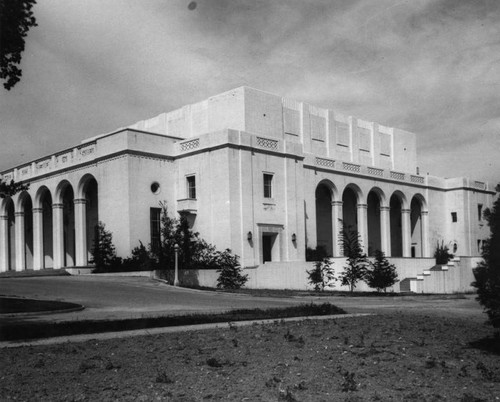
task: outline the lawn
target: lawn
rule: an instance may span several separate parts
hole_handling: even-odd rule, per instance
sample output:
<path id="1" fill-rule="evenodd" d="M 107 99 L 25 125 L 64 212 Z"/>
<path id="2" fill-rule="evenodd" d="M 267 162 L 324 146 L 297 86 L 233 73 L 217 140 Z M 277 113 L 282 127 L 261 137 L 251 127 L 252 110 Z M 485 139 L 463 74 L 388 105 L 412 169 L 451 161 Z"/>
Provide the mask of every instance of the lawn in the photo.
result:
<path id="1" fill-rule="evenodd" d="M 373 316 L 284 323 L 278 320 L 273 324 L 137 337 L 113 340 L 2 349 L 0 356 L 0 393 L 2 399 L 33 400 L 121 400 L 138 401 L 160 400 L 183 401 L 221 400 L 240 401 L 492 401 L 500 399 L 500 356 L 485 339 L 494 334 L 493 328 L 470 320 L 401 313 Z"/>

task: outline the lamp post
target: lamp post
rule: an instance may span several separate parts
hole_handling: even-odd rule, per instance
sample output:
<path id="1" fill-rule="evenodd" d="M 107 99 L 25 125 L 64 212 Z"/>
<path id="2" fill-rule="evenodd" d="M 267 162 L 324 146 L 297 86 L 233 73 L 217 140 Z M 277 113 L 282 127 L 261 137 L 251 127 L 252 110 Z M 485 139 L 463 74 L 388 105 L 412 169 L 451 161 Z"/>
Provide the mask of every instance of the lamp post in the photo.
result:
<path id="1" fill-rule="evenodd" d="M 178 271 L 178 255 L 179 245 L 177 244 L 174 245 L 175 257 L 175 262 L 174 281 L 174 286 L 179 286 Z"/>

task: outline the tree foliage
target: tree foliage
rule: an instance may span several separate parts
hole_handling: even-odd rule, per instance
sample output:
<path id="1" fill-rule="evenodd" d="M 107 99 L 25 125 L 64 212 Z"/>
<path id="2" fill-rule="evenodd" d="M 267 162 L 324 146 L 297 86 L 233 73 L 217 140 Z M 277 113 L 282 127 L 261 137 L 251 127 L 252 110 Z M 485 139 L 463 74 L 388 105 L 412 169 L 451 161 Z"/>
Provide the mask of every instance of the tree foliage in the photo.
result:
<path id="1" fill-rule="evenodd" d="M 0 3 L 0 79 L 5 80 L 4 84 L 4 88 L 9 90 L 19 81 L 23 71 L 18 67 L 21 62 L 21 54 L 25 49 L 25 38 L 28 32 L 31 27 L 37 26 L 36 20 L 31 9 L 37 0 L 2 0 Z"/>
<path id="2" fill-rule="evenodd" d="M 482 254 L 483 260 L 474 271 L 475 280 L 471 285 L 477 288 L 478 295 L 477 299 L 483 307 L 489 318 L 489 322 L 496 328 L 500 328 L 500 197 L 497 198 L 493 205 L 492 209 L 485 210 L 484 216 L 487 221 L 490 228 L 490 237 L 485 242 L 482 249 Z M 496 188 L 497 193 L 500 193 L 500 183 Z"/>
<path id="3" fill-rule="evenodd" d="M 365 280 L 368 285 L 372 288 L 377 289 L 378 293 L 382 290 L 386 291 L 387 288 L 395 284 L 398 276 L 396 271 L 396 267 L 392 264 L 390 264 L 385 255 L 382 251 L 376 249 L 375 254 L 375 258 L 374 262 L 370 262 L 370 269 L 368 269 L 365 276 Z"/>
<path id="4" fill-rule="evenodd" d="M 343 286 L 349 286 L 351 293 L 359 281 L 363 280 L 366 274 L 369 263 L 368 259 L 361 246 L 360 234 L 356 231 L 351 229 L 343 229 L 340 235 L 340 242 L 347 260 L 345 268 L 339 277 Z"/>
<path id="5" fill-rule="evenodd" d="M 452 257 L 453 259 L 453 254 L 450 253 L 449 250 L 448 246 L 444 245 L 444 241 L 442 240 L 440 245 L 438 240 L 434 254 L 436 261 L 437 266 L 438 265 L 445 265 L 449 262 Z"/>
<path id="6" fill-rule="evenodd" d="M 217 252 L 217 265 L 218 267 L 216 271 L 219 275 L 217 281 L 217 288 L 232 289 L 240 289 L 247 281 L 249 276 L 242 273 L 242 269 L 239 263 L 239 257 L 232 254 L 230 249 L 226 249 L 224 252 Z"/>
<path id="7" fill-rule="evenodd" d="M 14 180 L 9 181 L 11 182 L 4 181 L 4 180 L 0 178 L 0 198 L 4 198 L 12 196 L 19 192 L 23 191 L 28 190 L 29 186 L 25 184 L 19 183 L 14 182 Z"/>
<path id="8" fill-rule="evenodd" d="M 333 262 L 331 262 L 330 257 L 324 257 L 321 261 L 316 261 L 313 270 L 307 271 L 309 283 L 313 286 L 315 291 L 324 291 L 326 286 L 332 286 L 335 281 L 337 280 L 335 276 L 335 272 L 332 266 Z"/>
<path id="9" fill-rule="evenodd" d="M 117 257 L 115 248 L 112 241 L 112 233 L 105 228 L 105 224 L 100 221 L 95 227 L 95 234 L 91 253 L 92 257 L 90 261 L 91 264 L 95 264 L 95 268 L 94 272 L 107 272 L 115 270 L 121 265 L 121 258 Z"/>

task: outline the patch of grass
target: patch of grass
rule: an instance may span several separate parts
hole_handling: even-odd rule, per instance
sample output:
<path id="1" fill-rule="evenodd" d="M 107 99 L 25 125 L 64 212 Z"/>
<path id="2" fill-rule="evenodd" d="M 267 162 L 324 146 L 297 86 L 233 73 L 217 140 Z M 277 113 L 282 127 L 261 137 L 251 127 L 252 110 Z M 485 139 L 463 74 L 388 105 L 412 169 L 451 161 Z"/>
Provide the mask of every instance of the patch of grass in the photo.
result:
<path id="1" fill-rule="evenodd" d="M 46 300 L 37 300 L 21 298 L 0 297 L 0 314 L 30 313 L 50 311 L 73 310 L 74 309 L 83 308 L 82 306 L 74 303 Z"/>
<path id="2" fill-rule="evenodd" d="M 115 320 L 111 321 L 106 320 L 71 321 L 51 323 L 38 321 L 26 322 L 5 322 L 0 327 L 0 341 L 22 340 L 81 334 L 122 331 L 175 326 L 179 326 L 253 320 L 277 319 L 293 317 L 331 315 L 345 314 L 345 311 L 329 303 L 317 304 L 310 303 L 286 308 L 258 309 L 245 309 L 233 310 L 225 313 L 211 314 L 194 314 L 182 316 L 169 316 Z"/>
<path id="3" fill-rule="evenodd" d="M 358 291 L 326 290 L 322 291 L 306 290 L 278 289 L 245 289 L 245 288 L 233 290 L 234 289 L 218 289 L 209 287 L 197 286 L 183 286 L 183 287 L 200 290 L 209 291 L 243 294 L 258 297 L 273 297 L 278 298 L 301 297 L 309 296 L 322 297 L 388 297 L 386 298 L 411 296 L 412 297 L 432 297 L 450 299 L 466 299 L 465 295 L 475 294 L 476 292 L 457 293 L 449 294 L 414 293 L 383 292 L 371 291 Z"/>

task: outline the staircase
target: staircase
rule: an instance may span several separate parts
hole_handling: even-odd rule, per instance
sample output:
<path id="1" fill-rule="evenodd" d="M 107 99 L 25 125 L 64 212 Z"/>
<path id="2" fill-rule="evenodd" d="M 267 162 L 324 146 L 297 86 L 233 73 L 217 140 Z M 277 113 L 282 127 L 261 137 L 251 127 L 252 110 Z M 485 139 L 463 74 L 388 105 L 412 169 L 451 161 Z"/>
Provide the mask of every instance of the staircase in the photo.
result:
<path id="1" fill-rule="evenodd" d="M 413 277 L 403 279 L 400 283 L 400 293 L 454 293 L 456 290 L 455 281 L 460 280 L 459 276 L 459 270 L 453 268 L 458 268 L 460 264 L 460 257 L 455 257 L 449 261 L 446 265 L 436 265 L 429 269 L 423 271 L 423 273 Z"/>

